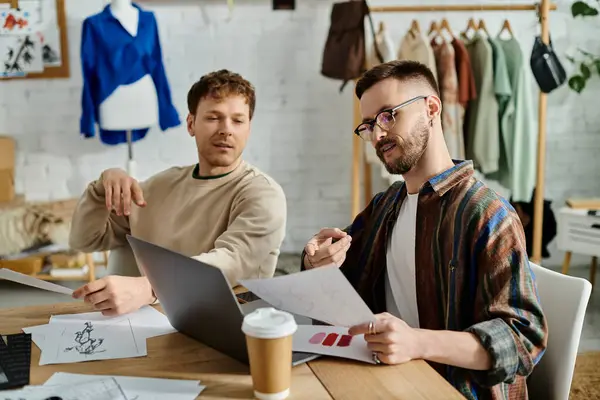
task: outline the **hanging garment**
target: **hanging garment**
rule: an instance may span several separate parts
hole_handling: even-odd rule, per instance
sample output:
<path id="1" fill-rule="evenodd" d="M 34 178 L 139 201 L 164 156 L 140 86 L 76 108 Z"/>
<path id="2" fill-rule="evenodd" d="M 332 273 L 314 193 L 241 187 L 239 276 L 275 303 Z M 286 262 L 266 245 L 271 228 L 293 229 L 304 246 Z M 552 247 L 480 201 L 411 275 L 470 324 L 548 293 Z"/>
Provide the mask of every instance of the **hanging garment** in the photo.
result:
<path id="1" fill-rule="evenodd" d="M 486 178 L 497 181 L 507 188 L 510 183 L 510 167 L 507 154 L 508 150 L 507 145 L 513 132 L 507 131 L 507 122 L 512 116 L 514 112 L 514 102 L 511 101 L 512 94 L 510 78 L 509 78 L 504 51 L 498 39 L 489 38 L 488 40 L 491 46 L 493 55 L 494 91 L 498 105 L 499 147 L 498 170 L 492 173 L 487 174 Z"/>
<path id="2" fill-rule="evenodd" d="M 376 53 L 375 44 L 378 46 L 379 51 L 383 58 L 383 62 L 392 61 L 396 59 L 396 56 L 393 42 L 387 30 L 381 28 L 374 38 L 375 42 L 369 53 L 368 62 L 368 67 L 371 68 L 381 63 Z M 380 176 L 391 184 L 403 178 L 399 175 L 392 175 L 388 173 L 378 156 L 374 148 L 370 142 L 364 142 L 364 148 L 366 161 L 380 171 Z"/>
<path id="3" fill-rule="evenodd" d="M 532 90 L 533 84 L 530 78 L 529 68 L 524 57 L 520 46 L 517 40 L 513 38 L 506 40 L 498 40 L 504 51 L 508 75 L 511 81 L 512 93 L 511 100 L 514 111 L 511 115 L 503 120 L 503 131 L 508 132 L 506 146 L 510 177 L 507 181 L 506 187 L 510 190 L 512 198 L 517 202 L 528 201 L 535 186 L 536 176 L 537 146 L 537 131 L 536 108 L 534 108 Z"/>
<path id="4" fill-rule="evenodd" d="M 368 64 L 368 68 L 371 68 L 381 63 L 378 57 L 375 46 L 376 45 L 383 59 L 383 62 L 387 62 L 395 60 L 396 58 L 393 41 L 386 29 L 380 29 L 375 36 L 374 41 L 375 42 L 370 51 L 367 62 Z"/>
<path id="5" fill-rule="evenodd" d="M 446 143 L 451 157 L 457 160 L 465 160 L 464 139 L 461 121 L 462 117 L 458 97 L 459 93 L 458 80 L 455 65 L 455 56 L 453 46 L 444 40 L 438 41 L 433 40 L 431 44 L 434 53 L 438 75 L 438 82 L 442 103 L 442 127 Z"/>
<path id="6" fill-rule="evenodd" d="M 471 62 L 469 54 L 464 44 L 461 40 L 455 38 L 452 40 L 452 44 L 455 55 L 455 65 L 458 81 L 459 88 L 458 93 L 458 100 L 460 105 L 465 109 L 470 101 L 476 99 L 477 94 Z"/>
<path id="7" fill-rule="evenodd" d="M 81 59 L 83 80 L 82 105 L 82 113 L 80 123 L 80 132 L 85 138 L 93 137 L 95 133 L 95 124 L 99 122 L 99 107 L 119 86 L 132 84 L 149 75 L 152 79 L 157 93 L 159 125 L 162 131 L 180 125 L 179 114 L 172 103 L 170 90 L 163 63 L 157 23 L 153 12 L 142 10 L 139 6 L 131 4 L 139 10 L 138 30 L 135 36 L 128 32 L 113 15 L 108 5 L 99 13 L 85 19 L 82 26 Z M 100 138 L 103 143 L 113 145 L 126 142 L 126 132 L 118 130 L 105 130 L 100 127 Z M 132 141 L 137 141 L 145 137 L 149 127 L 131 130 Z"/>
<path id="8" fill-rule="evenodd" d="M 428 39 L 420 32 L 408 31 L 402 39 L 398 52 L 398 60 L 408 60 L 420 62 L 430 68 L 437 82 L 438 78 L 437 69 L 434 54 Z"/>
<path id="9" fill-rule="evenodd" d="M 477 96 L 476 88 L 470 58 L 467 50 L 463 42 L 457 38 L 453 38 L 452 43 L 455 56 L 455 65 L 458 82 L 458 106 L 459 110 L 458 125 L 461 129 L 460 132 L 463 136 L 463 146 L 465 150 L 465 159 L 466 157 L 466 152 L 467 144 L 465 139 L 467 135 L 466 125 L 467 115 L 467 107 L 471 100 L 475 100 Z"/>
<path id="10" fill-rule="evenodd" d="M 493 56 L 491 45 L 478 32 L 466 45 L 472 65 L 473 73 L 477 91 L 477 98 L 469 103 L 468 121 L 466 141 L 466 155 L 468 159 L 472 159 L 477 169 L 485 175 L 498 171 L 499 151 L 499 138 L 498 105 L 494 91 Z"/>

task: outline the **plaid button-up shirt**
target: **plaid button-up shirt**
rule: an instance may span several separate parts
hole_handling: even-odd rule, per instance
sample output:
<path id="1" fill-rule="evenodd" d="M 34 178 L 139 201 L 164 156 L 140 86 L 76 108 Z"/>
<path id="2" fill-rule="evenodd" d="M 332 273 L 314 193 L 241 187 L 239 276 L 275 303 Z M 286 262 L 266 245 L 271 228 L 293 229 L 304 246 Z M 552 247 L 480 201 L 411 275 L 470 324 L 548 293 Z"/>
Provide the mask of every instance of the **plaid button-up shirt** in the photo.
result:
<path id="1" fill-rule="evenodd" d="M 429 363 L 468 399 L 527 399 L 526 379 L 543 355 L 547 344 L 547 322 L 540 305 L 532 271 L 529 265 L 523 228 L 518 216 L 510 204 L 474 177 L 474 170 L 470 161 L 463 161 L 428 181 L 419 192 L 416 234 L 416 286 L 420 328 L 473 332 L 492 357 L 493 365 L 489 371 L 472 371 L 434 363 Z M 407 192 L 403 182 L 396 182 L 387 191 L 377 194 L 363 212 L 345 229 L 352 237 L 352 243 L 341 270 L 374 313 L 386 312 L 384 275 L 386 271 L 386 252 L 399 211 Z"/>

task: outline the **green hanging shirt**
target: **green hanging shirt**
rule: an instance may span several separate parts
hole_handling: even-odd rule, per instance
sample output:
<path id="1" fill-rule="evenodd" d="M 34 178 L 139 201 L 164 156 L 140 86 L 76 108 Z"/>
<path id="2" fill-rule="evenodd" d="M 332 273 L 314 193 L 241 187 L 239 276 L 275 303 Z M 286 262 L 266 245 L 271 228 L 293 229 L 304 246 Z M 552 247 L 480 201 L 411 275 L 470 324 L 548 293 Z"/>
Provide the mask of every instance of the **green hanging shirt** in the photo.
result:
<path id="1" fill-rule="evenodd" d="M 505 130 L 509 132 L 507 144 L 507 153 L 510 171 L 510 177 L 507 188 L 511 191 L 512 200 L 516 202 L 530 202 L 532 197 L 536 179 L 537 147 L 537 128 L 536 109 L 533 104 L 532 85 L 529 66 L 524 57 L 520 45 L 516 39 L 498 40 L 504 50 L 508 74 L 510 79 L 513 94 L 511 100 L 515 111 L 505 118 Z"/>
<path id="2" fill-rule="evenodd" d="M 510 165 L 507 156 L 507 144 L 508 136 L 512 134 L 508 128 L 507 119 L 512 117 L 514 110 L 514 104 L 512 101 L 512 90 L 511 83 L 508 72 L 504 50 L 498 39 L 490 38 L 488 40 L 491 45 L 493 56 L 494 90 L 498 106 L 498 124 L 499 128 L 498 145 L 498 167 L 497 171 L 484 175 L 489 179 L 497 181 L 507 188 L 510 183 Z"/>
<path id="3" fill-rule="evenodd" d="M 498 171 L 499 155 L 499 137 L 498 104 L 495 94 L 493 63 L 493 52 L 490 43 L 477 32 L 471 41 L 467 40 L 465 44 L 471 60 L 473 73 L 478 96 L 469 103 L 466 140 L 467 144 L 467 158 L 473 160 L 476 168 L 486 175 Z"/>

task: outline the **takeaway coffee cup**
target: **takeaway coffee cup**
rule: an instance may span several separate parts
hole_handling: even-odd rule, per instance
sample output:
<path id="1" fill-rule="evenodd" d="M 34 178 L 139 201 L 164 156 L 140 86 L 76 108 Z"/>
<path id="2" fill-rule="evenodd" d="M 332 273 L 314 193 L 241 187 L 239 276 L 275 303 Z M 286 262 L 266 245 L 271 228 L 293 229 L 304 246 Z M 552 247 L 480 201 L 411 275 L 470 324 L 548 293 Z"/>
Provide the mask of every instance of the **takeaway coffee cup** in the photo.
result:
<path id="1" fill-rule="evenodd" d="M 269 307 L 267 308 L 260 308 L 245 316 L 242 326 L 242 330 L 246 336 L 246 340 L 255 397 L 260 400 L 278 400 L 287 398 L 290 392 L 292 361 L 292 339 L 297 327 L 294 317 L 289 313 Z"/>

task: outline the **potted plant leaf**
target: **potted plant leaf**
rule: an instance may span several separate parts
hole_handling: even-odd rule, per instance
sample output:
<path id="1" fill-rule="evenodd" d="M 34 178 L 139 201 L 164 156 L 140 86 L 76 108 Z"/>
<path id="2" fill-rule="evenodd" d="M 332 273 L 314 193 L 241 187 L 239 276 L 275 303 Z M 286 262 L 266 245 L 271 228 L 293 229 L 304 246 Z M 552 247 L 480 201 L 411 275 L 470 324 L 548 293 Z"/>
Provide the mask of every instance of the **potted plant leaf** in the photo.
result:
<path id="1" fill-rule="evenodd" d="M 585 89 L 587 82 L 591 77 L 594 72 L 600 75 L 600 55 L 594 54 L 581 48 L 577 48 L 577 57 L 566 57 L 573 65 L 578 65 L 577 72 L 569 78 L 568 83 L 569 87 L 575 92 L 580 93 Z M 584 18 L 599 16 L 600 0 L 594 0 L 599 5 L 593 6 L 583 1 L 575 1 L 571 6 L 571 13 L 574 19 L 579 17 Z"/>

